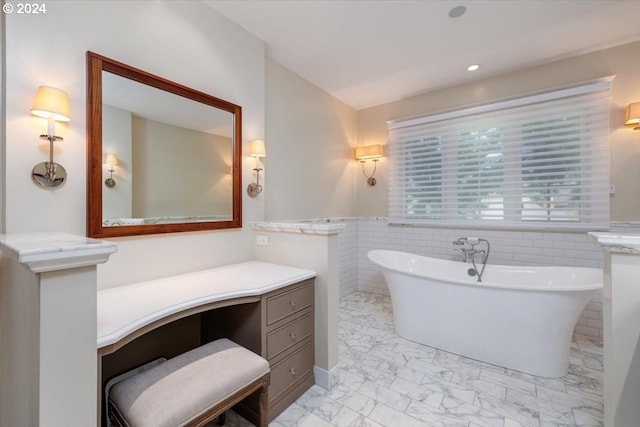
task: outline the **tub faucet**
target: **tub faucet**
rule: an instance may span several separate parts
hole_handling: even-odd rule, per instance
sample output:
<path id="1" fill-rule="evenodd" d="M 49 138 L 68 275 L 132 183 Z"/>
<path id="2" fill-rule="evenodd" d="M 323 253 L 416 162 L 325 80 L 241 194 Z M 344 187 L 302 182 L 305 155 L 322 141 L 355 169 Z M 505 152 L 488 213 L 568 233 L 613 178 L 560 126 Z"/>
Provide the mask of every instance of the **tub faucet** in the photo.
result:
<path id="1" fill-rule="evenodd" d="M 451 243 L 454 245 L 457 246 L 464 246 L 466 243 L 466 238 L 461 237 Z M 465 249 L 464 247 L 459 249 L 461 251 L 463 258 L 463 262 L 467 262 L 468 251 L 471 249 Z"/>
<path id="2" fill-rule="evenodd" d="M 488 240 L 475 237 L 461 237 L 452 243 L 457 246 L 463 246 L 460 250 L 463 255 L 463 262 L 471 261 L 473 268 L 468 270 L 468 274 L 471 276 L 477 276 L 477 281 L 482 283 L 482 275 L 485 269 L 490 250 L 490 245 Z M 475 259 L 477 255 L 480 255 L 482 264 L 482 268 L 479 270 L 476 265 Z M 475 249 L 478 244 L 484 244 L 487 249 Z M 471 246 L 469 248 L 465 245 Z"/>

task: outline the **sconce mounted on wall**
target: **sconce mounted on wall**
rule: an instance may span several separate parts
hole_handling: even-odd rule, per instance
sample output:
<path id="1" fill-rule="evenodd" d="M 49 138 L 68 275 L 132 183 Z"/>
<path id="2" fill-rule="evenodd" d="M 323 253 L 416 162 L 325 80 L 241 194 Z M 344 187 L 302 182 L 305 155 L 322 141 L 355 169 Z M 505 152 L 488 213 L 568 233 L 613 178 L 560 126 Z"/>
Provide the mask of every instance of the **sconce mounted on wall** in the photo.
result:
<path id="1" fill-rule="evenodd" d="M 114 166 L 118 164 L 118 159 L 116 155 L 114 154 L 107 154 L 106 157 L 106 162 L 109 166 L 110 177 L 106 179 L 105 178 L 104 184 L 105 182 L 106 187 L 110 188 L 114 187 L 116 183 L 114 179 L 113 178 L 113 172 L 115 171 Z"/>
<path id="2" fill-rule="evenodd" d="M 384 150 L 382 145 L 378 144 L 379 145 L 374 145 L 358 147 L 356 149 L 355 156 L 358 161 L 362 164 L 362 169 L 363 173 L 367 179 L 367 183 L 370 187 L 376 185 L 376 179 L 372 176 L 376 173 L 377 163 L 380 158 L 384 157 Z M 373 170 L 371 174 L 367 174 L 365 170 L 365 163 L 369 160 L 374 161 L 374 166 Z"/>
<path id="3" fill-rule="evenodd" d="M 247 188 L 247 192 L 249 196 L 254 198 L 258 196 L 262 191 L 262 187 L 259 183 L 259 179 L 260 173 L 263 169 L 259 167 L 259 159 L 266 156 L 265 145 L 263 140 L 253 140 L 250 145 L 249 152 L 249 156 L 256 158 L 256 164 L 253 170 L 256 171 L 257 177 L 256 183 L 250 183 Z"/>
<path id="4" fill-rule="evenodd" d="M 49 140 L 49 161 L 36 164 L 32 171 L 32 178 L 35 183 L 43 187 L 51 188 L 60 186 L 66 181 L 67 175 L 66 170 L 60 165 L 54 162 L 53 155 L 53 145 L 54 141 L 63 141 L 62 137 L 55 136 L 55 121 L 70 121 L 70 111 L 68 97 L 64 91 L 54 88 L 46 86 L 40 86 L 37 91 L 36 95 L 31 108 L 31 113 L 39 117 L 48 119 L 48 133 L 40 135 L 40 139 Z"/>
<path id="5" fill-rule="evenodd" d="M 640 102 L 639 102 L 629 104 L 625 112 L 625 125 L 635 125 L 634 130 L 640 130 Z"/>

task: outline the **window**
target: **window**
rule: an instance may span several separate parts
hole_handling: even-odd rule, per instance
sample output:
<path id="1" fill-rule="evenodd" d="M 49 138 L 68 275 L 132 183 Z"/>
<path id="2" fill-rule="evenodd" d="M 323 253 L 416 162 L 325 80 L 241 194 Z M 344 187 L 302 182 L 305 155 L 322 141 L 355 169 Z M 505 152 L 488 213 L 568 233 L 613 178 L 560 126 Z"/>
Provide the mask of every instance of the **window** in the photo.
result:
<path id="1" fill-rule="evenodd" d="M 456 226 L 499 226 L 523 228 L 549 228 L 606 229 L 609 225 L 609 164 L 610 160 L 609 123 L 609 90 L 612 83 L 608 80 L 574 88 L 426 117 L 389 123 L 389 153 L 390 171 L 389 218 L 391 223 L 414 224 L 444 224 Z"/>

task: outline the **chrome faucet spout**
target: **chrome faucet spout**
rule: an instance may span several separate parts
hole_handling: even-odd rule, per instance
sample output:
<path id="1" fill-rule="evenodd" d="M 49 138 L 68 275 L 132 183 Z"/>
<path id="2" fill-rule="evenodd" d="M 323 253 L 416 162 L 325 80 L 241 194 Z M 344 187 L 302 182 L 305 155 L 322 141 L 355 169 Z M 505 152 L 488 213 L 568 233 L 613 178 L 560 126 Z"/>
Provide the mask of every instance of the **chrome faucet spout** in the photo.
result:
<path id="1" fill-rule="evenodd" d="M 469 255 L 468 251 L 471 250 L 464 247 L 466 243 L 466 238 L 462 237 L 461 237 L 451 243 L 456 246 L 464 246 L 461 248 L 455 250 L 459 250 L 462 254 L 463 262 L 467 262 L 468 257 Z"/>
<path id="2" fill-rule="evenodd" d="M 457 246 L 464 246 L 459 249 L 463 255 L 463 262 L 471 261 L 478 282 L 482 282 L 482 275 L 486 266 L 490 251 L 490 245 L 487 239 L 473 237 L 461 237 L 451 243 Z M 480 270 L 476 265 L 476 256 L 480 254 L 480 260 L 482 264 L 482 268 Z M 475 249 L 479 245 L 484 245 L 487 249 Z"/>

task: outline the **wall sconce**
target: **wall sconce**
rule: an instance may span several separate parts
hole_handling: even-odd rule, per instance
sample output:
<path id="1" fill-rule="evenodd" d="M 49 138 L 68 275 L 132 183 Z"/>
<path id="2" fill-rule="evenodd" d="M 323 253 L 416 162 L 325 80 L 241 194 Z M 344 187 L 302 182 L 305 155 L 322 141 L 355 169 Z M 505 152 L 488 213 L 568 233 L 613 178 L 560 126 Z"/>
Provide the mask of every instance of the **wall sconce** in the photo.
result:
<path id="1" fill-rule="evenodd" d="M 625 125 L 635 125 L 634 130 L 640 130 L 640 102 L 639 102 L 629 104 L 625 112 Z"/>
<path id="2" fill-rule="evenodd" d="M 362 169 L 363 173 L 367 179 L 367 183 L 370 187 L 376 185 L 376 180 L 373 176 L 375 173 L 377 167 L 377 163 L 380 158 L 384 157 L 384 152 L 383 145 L 376 145 L 357 147 L 355 152 L 355 156 L 358 161 L 362 164 Z M 367 174 L 365 170 L 365 164 L 368 159 L 374 162 L 374 166 L 373 170 L 371 174 Z"/>
<path id="3" fill-rule="evenodd" d="M 104 183 L 105 183 L 106 187 L 110 188 L 114 187 L 116 183 L 114 179 L 113 178 L 113 172 L 115 171 L 114 166 L 119 164 L 118 163 L 118 157 L 114 154 L 107 154 L 106 157 L 106 162 L 109 166 L 110 177 L 106 179 Z"/>
<path id="4" fill-rule="evenodd" d="M 260 173 L 263 169 L 259 167 L 259 159 L 266 156 L 265 146 L 263 140 L 255 140 L 251 142 L 249 150 L 249 156 L 256 158 L 256 167 L 252 170 L 256 171 L 257 177 L 256 183 L 250 183 L 247 188 L 247 193 L 252 197 L 256 197 L 262 192 L 262 187 L 259 183 L 259 179 Z"/>
<path id="5" fill-rule="evenodd" d="M 53 161 L 53 145 L 54 141 L 63 141 L 62 137 L 55 136 L 55 121 L 70 121 L 70 111 L 68 97 L 64 91 L 54 88 L 46 86 L 40 86 L 37 91 L 36 95 L 31 107 L 31 113 L 39 117 L 48 119 L 48 133 L 40 135 L 40 139 L 49 140 L 49 146 L 50 156 L 48 162 L 42 162 L 35 165 L 32 171 L 32 178 L 35 183 L 44 187 L 57 187 L 63 184 L 67 178 L 66 169 Z"/>

